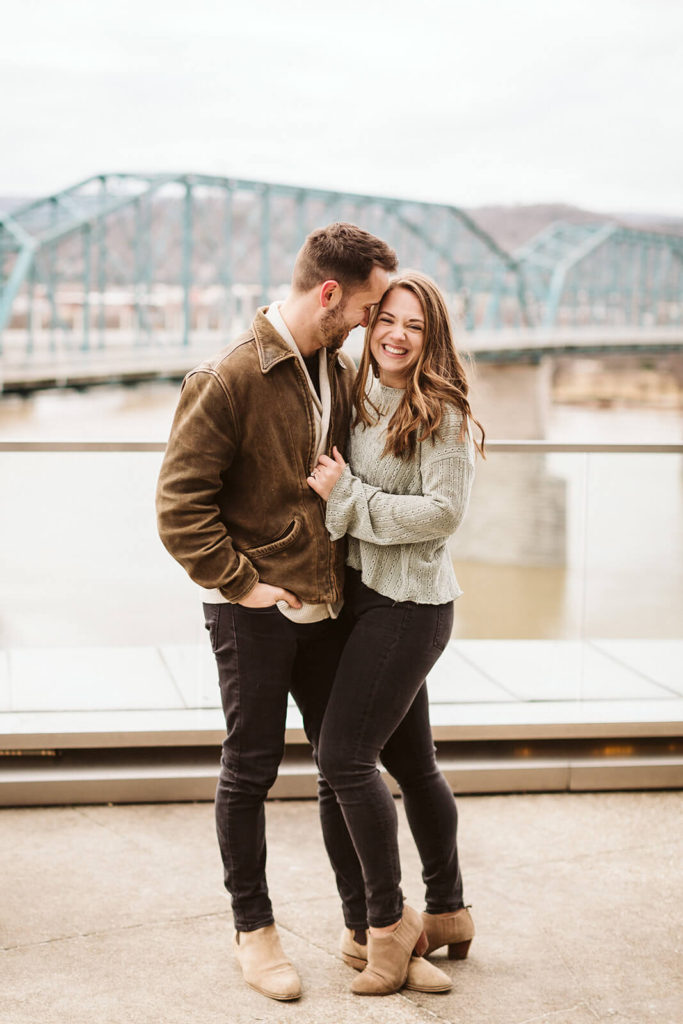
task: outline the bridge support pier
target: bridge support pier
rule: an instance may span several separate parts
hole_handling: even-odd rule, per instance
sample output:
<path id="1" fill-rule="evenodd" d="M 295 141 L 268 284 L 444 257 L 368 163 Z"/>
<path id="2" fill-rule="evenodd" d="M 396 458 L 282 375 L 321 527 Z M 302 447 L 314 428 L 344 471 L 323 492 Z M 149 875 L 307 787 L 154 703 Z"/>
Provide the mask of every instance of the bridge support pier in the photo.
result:
<path id="1" fill-rule="evenodd" d="M 565 615 L 565 572 L 567 564 L 567 482 L 549 468 L 547 455 L 519 453 L 501 458 L 492 453 L 486 461 L 479 460 L 468 515 L 448 545 L 458 574 L 466 588 L 469 580 L 485 582 L 484 593 L 469 589 L 469 603 L 485 622 L 489 610 L 491 636 L 511 630 L 511 635 L 523 635 L 530 623 L 551 635 Z M 551 400 L 552 359 L 545 357 L 535 362 L 478 362 L 473 376 L 471 402 L 474 414 L 480 419 L 490 438 L 515 440 L 537 440 L 545 438 Z M 467 636 L 468 609 L 457 610 L 456 625 Z M 515 617 L 521 615 L 525 622 L 519 623 Z"/>
<path id="2" fill-rule="evenodd" d="M 498 439 L 538 440 L 546 437 L 551 398 L 552 360 L 546 356 L 537 360 L 525 362 L 502 362 L 476 361 L 471 383 L 471 402 L 474 413 L 484 425 L 488 436 Z"/>

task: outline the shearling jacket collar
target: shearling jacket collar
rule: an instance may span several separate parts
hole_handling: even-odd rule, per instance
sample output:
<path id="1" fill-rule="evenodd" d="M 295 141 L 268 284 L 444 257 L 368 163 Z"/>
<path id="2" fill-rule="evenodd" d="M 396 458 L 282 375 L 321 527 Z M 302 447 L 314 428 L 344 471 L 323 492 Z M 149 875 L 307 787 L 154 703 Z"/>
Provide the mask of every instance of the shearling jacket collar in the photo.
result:
<path id="1" fill-rule="evenodd" d="M 268 373 L 273 367 L 288 358 L 296 358 L 295 354 L 285 339 L 283 339 L 264 314 L 268 307 L 266 306 L 258 309 L 252 322 L 251 329 L 254 336 L 261 369 L 264 374 Z M 348 367 L 341 355 L 337 350 L 327 352 L 328 366 L 336 359 L 341 369 L 346 370 Z"/>
<path id="2" fill-rule="evenodd" d="M 258 309 L 253 321 L 252 326 L 262 372 L 267 373 L 274 366 L 288 358 L 295 358 L 295 354 L 286 340 L 282 338 L 264 314 L 267 307 L 263 307 Z"/>

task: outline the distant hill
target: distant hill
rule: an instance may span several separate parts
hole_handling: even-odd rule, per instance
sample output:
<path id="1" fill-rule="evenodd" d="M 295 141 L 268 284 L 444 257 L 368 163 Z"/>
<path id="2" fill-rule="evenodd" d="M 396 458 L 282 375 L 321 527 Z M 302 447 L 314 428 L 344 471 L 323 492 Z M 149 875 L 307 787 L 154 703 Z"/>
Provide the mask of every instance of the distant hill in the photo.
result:
<path id="1" fill-rule="evenodd" d="M 562 220 L 577 224 L 596 223 L 617 223 L 638 229 L 683 234 L 683 218 L 627 213 L 608 214 L 590 211 L 566 204 L 555 203 L 551 204 L 517 205 L 508 206 L 495 205 L 470 208 L 465 211 L 504 249 L 512 250 L 525 243 L 553 221 Z"/>

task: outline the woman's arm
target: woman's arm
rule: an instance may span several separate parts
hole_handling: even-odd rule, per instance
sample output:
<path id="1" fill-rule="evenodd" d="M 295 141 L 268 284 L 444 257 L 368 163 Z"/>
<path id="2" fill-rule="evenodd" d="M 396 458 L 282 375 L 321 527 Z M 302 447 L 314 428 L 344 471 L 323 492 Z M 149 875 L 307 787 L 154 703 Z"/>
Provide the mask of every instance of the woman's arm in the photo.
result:
<path id="1" fill-rule="evenodd" d="M 473 460 L 470 447 L 465 443 L 432 446 L 426 442 L 421 465 L 423 495 L 398 495 L 385 492 L 354 477 L 347 465 L 334 486 L 327 502 L 326 525 L 334 541 L 348 533 L 358 539 L 380 545 L 408 544 L 448 537 L 457 529 L 467 509 L 473 476 Z"/>

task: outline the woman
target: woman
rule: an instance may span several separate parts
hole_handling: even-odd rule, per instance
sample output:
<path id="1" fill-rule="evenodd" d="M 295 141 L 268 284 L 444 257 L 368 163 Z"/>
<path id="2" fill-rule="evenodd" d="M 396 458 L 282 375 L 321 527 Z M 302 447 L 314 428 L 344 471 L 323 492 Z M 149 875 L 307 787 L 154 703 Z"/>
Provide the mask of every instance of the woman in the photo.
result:
<path id="1" fill-rule="evenodd" d="M 445 302 L 433 280 L 409 271 L 393 281 L 370 320 L 355 390 L 355 412 L 347 464 L 335 448 L 333 460 L 323 455 L 307 482 L 326 502 L 326 526 L 334 539 L 348 535 L 345 611 L 350 629 L 324 718 L 318 752 L 321 775 L 321 814 L 326 845 L 334 866 L 347 929 L 343 949 L 346 961 L 362 967 L 364 930 L 369 923 L 367 965 L 351 986 L 358 994 L 389 994 L 406 983 L 412 951 L 421 954 L 448 944 L 450 957 L 465 957 L 475 929 L 464 903 L 456 846 L 457 810 L 449 786 L 437 767 L 431 733 L 425 679 L 451 637 L 453 600 L 461 594 L 445 544 L 465 514 L 473 476 L 474 448 L 469 423 L 479 425 L 483 455 L 484 431 L 471 414 L 466 376 L 455 349 Z M 379 757 L 401 786 L 408 818 L 423 864 L 427 909 L 422 916 L 402 903 L 395 804 L 376 767 Z"/>

